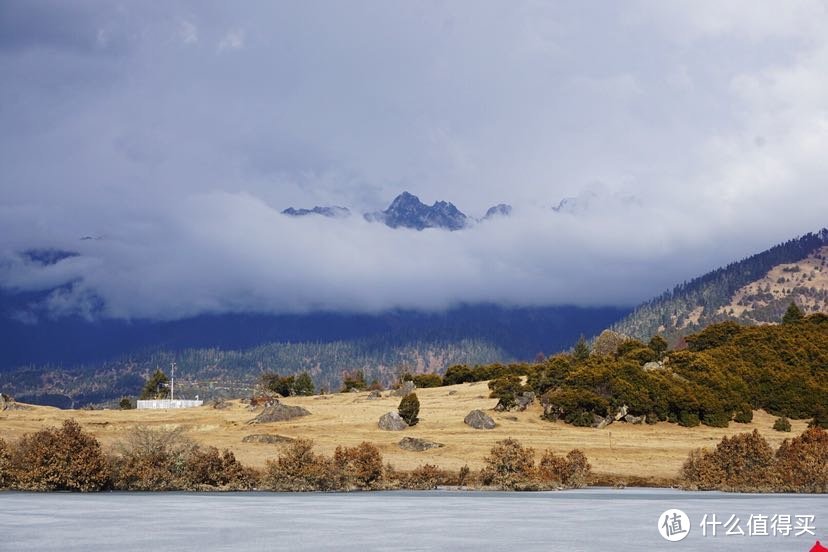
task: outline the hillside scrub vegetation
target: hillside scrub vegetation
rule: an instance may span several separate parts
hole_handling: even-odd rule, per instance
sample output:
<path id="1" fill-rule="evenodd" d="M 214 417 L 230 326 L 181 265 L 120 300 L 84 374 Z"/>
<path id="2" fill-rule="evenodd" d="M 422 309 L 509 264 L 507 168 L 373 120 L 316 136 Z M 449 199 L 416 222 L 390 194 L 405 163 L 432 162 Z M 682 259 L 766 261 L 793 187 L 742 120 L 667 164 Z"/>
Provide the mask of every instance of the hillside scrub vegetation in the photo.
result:
<path id="1" fill-rule="evenodd" d="M 738 492 L 792 492 L 821 493 L 828 492 L 828 434 L 820 428 L 811 428 L 796 438 L 784 440 L 775 453 L 765 439 L 756 431 L 723 438 L 714 450 L 698 449 L 691 452 L 681 471 L 681 480 L 684 486 L 690 489 L 731 491 Z"/>
<path id="2" fill-rule="evenodd" d="M 519 392 L 530 390 L 540 397 L 544 418 L 582 426 L 595 426 L 627 416 L 650 423 L 667 421 L 690 427 L 702 424 L 714 427 L 727 427 L 730 422 L 751 423 L 754 410 L 761 409 L 778 416 L 796 419 L 812 418 L 812 426 L 828 427 L 828 355 L 828 315 L 813 314 L 787 324 L 758 326 L 743 326 L 730 321 L 712 325 L 686 339 L 688 349 L 666 352 L 664 340 L 652 338 L 647 344 L 633 339 L 615 342 L 614 351 L 602 343 L 600 353 L 558 354 L 535 364 L 522 364 L 450 367 L 443 378 L 444 385 L 490 380 L 491 397 L 499 399 L 498 408 L 508 409 Z"/>

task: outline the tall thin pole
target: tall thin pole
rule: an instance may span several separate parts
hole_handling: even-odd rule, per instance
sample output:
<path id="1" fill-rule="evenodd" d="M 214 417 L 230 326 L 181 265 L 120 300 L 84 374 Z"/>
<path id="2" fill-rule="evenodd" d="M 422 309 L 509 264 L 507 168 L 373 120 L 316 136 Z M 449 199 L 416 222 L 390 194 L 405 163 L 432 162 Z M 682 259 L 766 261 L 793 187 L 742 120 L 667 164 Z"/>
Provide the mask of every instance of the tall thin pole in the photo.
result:
<path id="1" fill-rule="evenodd" d="M 174 383 L 175 371 L 176 363 L 172 361 L 171 366 L 172 375 L 171 382 L 171 400 L 174 400 Z"/>

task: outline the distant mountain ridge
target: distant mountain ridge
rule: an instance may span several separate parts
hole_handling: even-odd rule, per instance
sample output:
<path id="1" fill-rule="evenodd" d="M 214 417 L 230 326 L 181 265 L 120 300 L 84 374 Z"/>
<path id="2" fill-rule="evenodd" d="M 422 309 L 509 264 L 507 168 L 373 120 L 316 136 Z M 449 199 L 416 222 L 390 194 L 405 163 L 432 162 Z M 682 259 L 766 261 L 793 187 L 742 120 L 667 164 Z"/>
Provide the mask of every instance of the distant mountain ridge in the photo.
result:
<path id="1" fill-rule="evenodd" d="M 795 303 L 807 313 L 828 311 L 828 228 L 777 245 L 767 250 L 678 285 L 674 289 L 640 305 L 629 315 L 612 326 L 613 330 L 644 341 L 658 333 L 674 341 L 713 323 L 730 320 L 752 325 L 778 322 L 791 302 Z"/>
<path id="2" fill-rule="evenodd" d="M 400 367 L 415 371 L 443 371 L 453 363 L 471 364 L 533 359 L 539 352 L 552 353 L 569 348 L 579 335 L 596 333 L 629 311 L 621 308 L 584 308 L 568 306 L 525 308 L 506 308 L 493 305 L 461 306 L 444 312 L 392 311 L 378 314 L 320 313 L 301 315 L 214 315 L 168 322 L 103 320 L 92 322 L 77 318 L 42 321 L 32 325 L 0 316 L 0 333 L 8 345 L 0 350 L 0 391 L 35 403 L 62 406 L 98 403 L 119 399 L 122 394 L 136 394 L 146 373 L 175 361 L 192 392 L 208 398 L 215 393 L 248 388 L 263 370 L 273 370 L 286 375 L 308 370 L 318 387 L 337 388 L 344 370 L 363 370 L 369 380 L 376 378 L 389 385 Z"/>
<path id="3" fill-rule="evenodd" d="M 284 210 L 281 213 L 285 215 L 297 217 L 311 215 L 315 214 L 330 218 L 344 218 L 350 216 L 351 212 L 349 208 L 338 206 L 328 206 L 324 207 L 320 206 L 316 206 L 311 209 L 302 208 L 298 209 L 291 207 Z"/>
<path id="4" fill-rule="evenodd" d="M 457 208 L 453 203 L 445 201 L 436 201 L 430 206 L 425 204 L 416 196 L 408 192 L 404 191 L 393 200 L 386 210 L 364 213 L 363 217 L 368 221 L 382 223 L 391 228 L 405 228 L 414 229 L 419 231 L 432 228 L 454 231 L 466 228 L 478 220 L 468 216 Z M 330 218 L 342 218 L 350 216 L 351 212 L 348 208 L 339 206 L 316 206 L 311 209 L 290 207 L 282 211 L 283 215 L 298 217 L 316 214 Z M 480 221 L 488 220 L 496 216 L 509 216 L 512 211 L 512 206 L 502 203 L 488 209 L 486 214 Z"/>

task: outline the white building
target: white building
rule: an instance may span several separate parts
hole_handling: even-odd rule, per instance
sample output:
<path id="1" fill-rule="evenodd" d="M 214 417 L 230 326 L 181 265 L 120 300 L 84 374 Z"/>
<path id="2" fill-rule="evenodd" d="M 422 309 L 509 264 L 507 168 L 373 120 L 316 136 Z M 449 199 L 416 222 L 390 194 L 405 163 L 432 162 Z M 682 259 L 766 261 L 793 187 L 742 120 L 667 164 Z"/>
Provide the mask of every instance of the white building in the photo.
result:
<path id="1" fill-rule="evenodd" d="M 203 400 L 184 400 L 178 399 L 174 400 L 170 399 L 161 399 L 157 400 L 137 400 L 137 409 L 166 409 L 189 408 L 203 406 Z"/>

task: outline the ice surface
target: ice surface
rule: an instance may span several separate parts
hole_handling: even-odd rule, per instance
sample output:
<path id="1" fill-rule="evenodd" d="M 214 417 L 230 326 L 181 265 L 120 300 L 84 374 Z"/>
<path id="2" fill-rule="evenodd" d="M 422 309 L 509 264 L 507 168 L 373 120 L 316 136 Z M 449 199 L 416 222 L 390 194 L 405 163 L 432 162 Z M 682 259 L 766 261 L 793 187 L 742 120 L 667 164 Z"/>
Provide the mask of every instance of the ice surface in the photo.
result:
<path id="1" fill-rule="evenodd" d="M 618 552 L 647 550 L 724 551 L 749 549 L 800 552 L 809 550 L 817 538 L 828 541 L 828 498 L 824 495 L 758 495 L 682 492 L 660 489 L 589 489 L 576 491 L 541 493 L 431 492 L 385 492 L 341 494 L 241 493 L 128 493 L 64 494 L 0 493 L 0 550 L 120 551 L 213 550 L 241 551 L 380 550 L 497 550 L 589 552 Z M 721 526 L 717 537 L 703 537 L 699 525 L 703 514 L 716 514 L 720 522 L 737 515 L 745 532 L 750 514 L 782 514 L 815 516 L 816 536 L 724 536 Z M 658 514 L 670 508 L 683 509 L 693 523 L 689 537 L 675 544 L 662 539 L 657 530 Z"/>

